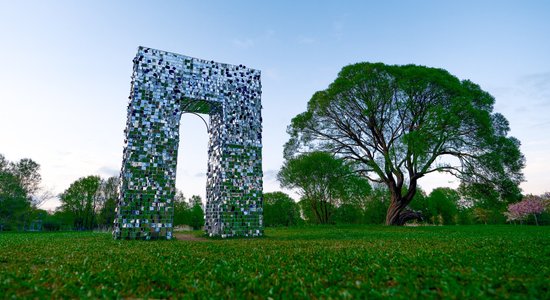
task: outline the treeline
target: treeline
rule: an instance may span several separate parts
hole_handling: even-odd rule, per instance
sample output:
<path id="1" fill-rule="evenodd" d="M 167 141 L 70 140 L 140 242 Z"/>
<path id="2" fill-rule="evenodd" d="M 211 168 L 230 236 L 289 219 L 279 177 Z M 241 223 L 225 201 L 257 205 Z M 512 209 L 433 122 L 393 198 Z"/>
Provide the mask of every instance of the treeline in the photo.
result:
<path id="1" fill-rule="evenodd" d="M 41 182 L 40 165 L 31 159 L 26 158 L 16 162 L 7 161 L 4 156 L 0 154 L 0 231 L 49 231 L 72 230 L 111 230 L 116 216 L 116 207 L 119 196 L 119 181 L 117 177 L 112 177 L 105 179 L 93 175 L 80 178 L 74 182 L 62 193 L 57 196 L 61 204 L 55 211 L 49 212 L 39 208 L 45 201 L 57 197 L 50 192 L 40 187 Z M 201 196 L 192 196 L 188 202 L 181 192 L 177 192 L 174 201 L 174 226 L 186 225 L 194 229 L 200 229 L 204 223 L 204 214 Z"/>
<path id="2" fill-rule="evenodd" d="M 115 209 L 118 196 L 118 181 L 116 177 L 102 179 L 98 176 L 89 176 L 81 178 L 72 183 L 63 193 L 56 196 L 62 204 L 53 213 L 39 208 L 41 204 L 45 201 L 56 197 L 49 192 L 45 198 L 37 196 L 40 182 L 39 165 L 30 159 L 24 159 L 17 163 L 8 163 L 8 168 L 1 169 L 0 174 L 0 230 L 48 231 L 71 230 L 90 230 L 100 228 L 107 230 L 112 227 L 115 216 Z M 23 164 L 27 166 L 27 170 L 33 170 L 25 174 L 33 173 L 31 181 L 28 176 L 15 175 L 16 166 Z M 33 189 L 23 188 L 32 182 Z"/>
<path id="3" fill-rule="evenodd" d="M 111 177 L 107 179 L 103 179 L 98 176 L 88 176 L 79 179 L 72 183 L 59 197 L 61 204 L 52 215 L 46 216 L 43 225 L 43 229 L 52 231 L 59 230 L 92 230 L 97 229 L 107 231 L 112 230 L 113 222 L 116 217 L 116 207 L 119 196 L 119 191 L 118 189 L 119 181 L 118 177 Z M 174 216 L 173 225 L 176 226 L 186 225 L 194 229 L 200 229 L 204 223 L 204 215 L 200 196 L 192 196 L 187 202 L 182 192 L 177 192 L 174 201 Z"/>
<path id="4" fill-rule="evenodd" d="M 116 216 L 115 210 L 118 198 L 118 177 L 112 177 L 103 179 L 98 176 L 89 176 L 80 178 L 71 184 L 64 192 L 59 195 L 61 206 L 57 208 L 54 214 L 47 219 L 44 225 L 44 230 L 87 230 L 98 229 L 109 230 L 113 227 L 113 222 Z"/>
<path id="5" fill-rule="evenodd" d="M 461 194 L 459 190 L 443 187 L 432 190 L 428 195 L 420 189 L 410 207 L 422 215 L 422 219 L 414 222 L 418 224 L 439 225 L 510 224 L 550 225 L 550 193 L 536 196 L 527 194 L 520 202 L 509 204 L 502 203 L 495 199 L 491 201 L 470 198 Z M 302 198 L 300 201 L 296 202 L 288 195 L 282 192 L 264 193 L 264 223 L 266 227 L 289 226 L 296 226 L 308 224 L 384 224 L 389 204 L 389 191 L 382 185 L 373 187 L 373 191 L 356 202 L 341 203 L 337 205 L 326 204 L 331 213 L 328 221 L 318 218 L 308 200 Z"/>
<path id="6" fill-rule="evenodd" d="M 0 231 L 9 230 L 28 230 L 40 225 L 34 221 L 44 213 L 37 208 L 43 202 L 51 197 L 49 193 L 40 188 L 41 177 L 39 171 L 40 167 L 38 163 L 28 158 L 22 159 L 16 162 L 10 162 L 0 153 Z"/>
<path id="7" fill-rule="evenodd" d="M 298 202 L 293 201 L 289 196 L 281 192 L 269 193 L 264 194 L 264 218 L 266 226 L 289 226 L 306 223 L 313 224 L 387 224 L 387 215 L 390 204 L 391 193 L 386 184 L 380 183 L 370 184 L 368 180 L 358 174 L 357 170 L 343 160 L 324 152 L 312 152 L 287 160 L 277 175 L 282 187 L 294 189 L 301 197 Z M 550 193 L 537 196 L 520 194 L 518 188 L 512 187 L 505 191 L 499 191 L 489 186 L 481 184 L 461 184 L 458 189 L 444 188 L 437 188 L 426 194 L 420 187 L 416 187 L 416 194 L 406 209 L 415 216 L 414 222 L 437 225 L 470 224 L 503 224 L 508 222 L 518 224 L 550 225 Z"/>
<path id="8" fill-rule="evenodd" d="M 282 192 L 265 193 L 263 205 L 264 226 L 293 226 L 305 224 L 385 224 L 391 197 L 390 191 L 385 184 L 372 184 L 342 160 L 323 152 L 313 152 L 287 161 L 277 176 L 283 187 L 295 189 L 301 196 L 298 202 Z M 7 161 L 0 153 L 0 231 L 31 230 L 57 231 L 62 230 L 111 230 L 115 219 L 119 180 L 116 176 L 105 179 L 95 176 L 82 177 L 71 184 L 64 192 L 57 196 L 61 204 L 53 213 L 39 208 L 43 202 L 55 196 L 41 188 L 40 165 L 29 158 L 14 162 Z M 458 189 L 436 188 L 428 194 L 418 187 L 414 197 L 407 209 L 416 214 L 416 223 L 439 225 L 468 224 L 502 224 L 506 223 L 521 224 L 550 225 L 550 193 L 539 195 L 521 195 L 516 192 L 507 194 L 482 186 L 460 184 Z M 195 195 L 187 200 L 180 190 L 175 194 L 173 226 L 177 227 L 186 226 L 193 229 L 200 229 L 204 224 L 204 210 L 201 197 Z"/>

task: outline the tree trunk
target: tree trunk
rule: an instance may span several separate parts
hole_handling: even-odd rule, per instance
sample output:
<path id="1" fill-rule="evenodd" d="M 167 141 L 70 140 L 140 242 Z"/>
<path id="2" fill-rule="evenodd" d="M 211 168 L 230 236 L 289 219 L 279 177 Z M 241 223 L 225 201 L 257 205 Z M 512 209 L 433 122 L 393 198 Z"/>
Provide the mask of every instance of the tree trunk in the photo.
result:
<path id="1" fill-rule="evenodd" d="M 321 216 L 319 212 L 317 207 L 317 203 L 312 199 L 311 198 L 309 199 L 311 208 L 315 215 L 315 216 L 319 222 L 320 223 L 322 223 Z"/>
<path id="2" fill-rule="evenodd" d="M 399 205 L 398 200 L 393 197 L 392 196 L 387 212 L 385 224 L 388 225 L 401 225 L 403 224 L 399 224 L 399 216 L 402 210 L 402 209 Z"/>
<path id="3" fill-rule="evenodd" d="M 410 180 L 407 193 L 403 196 L 402 191 L 402 181 L 397 183 L 393 180 L 386 181 L 386 184 L 389 189 L 391 198 L 386 217 L 386 225 L 391 225 L 402 226 L 407 222 L 414 219 L 421 221 L 423 220 L 422 214 L 406 208 L 416 193 L 418 176 L 413 176 Z"/>
<path id="4" fill-rule="evenodd" d="M 407 209 L 405 204 L 403 204 L 403 200 L 396 196 L 392 195 L 391 201 L 387 213 L 385 225 L 403 226 L 407 222 L 415 219 L 421 221 L 423 220 L 422 214 L 411 210 Z"/>

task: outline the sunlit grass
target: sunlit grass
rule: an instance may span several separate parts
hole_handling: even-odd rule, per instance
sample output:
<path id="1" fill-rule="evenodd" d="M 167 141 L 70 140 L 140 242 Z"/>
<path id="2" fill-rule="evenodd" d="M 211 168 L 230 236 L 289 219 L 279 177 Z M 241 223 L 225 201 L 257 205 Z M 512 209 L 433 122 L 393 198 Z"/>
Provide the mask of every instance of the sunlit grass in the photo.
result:
<path id="1" fill-rule="evenodd" d="M 384 227 L 380 226 L 319 226 L 315 227 L 267 229 L 265 238 L 193 241 L 114 241 L 108 233 L 0 233 L 0 298 L 90 298 L 105 297 L 174 298 L 195 297 L 230 298 L 330 298 L 477 298 L 550 298 L 550 227 L 513 226 Z"/>

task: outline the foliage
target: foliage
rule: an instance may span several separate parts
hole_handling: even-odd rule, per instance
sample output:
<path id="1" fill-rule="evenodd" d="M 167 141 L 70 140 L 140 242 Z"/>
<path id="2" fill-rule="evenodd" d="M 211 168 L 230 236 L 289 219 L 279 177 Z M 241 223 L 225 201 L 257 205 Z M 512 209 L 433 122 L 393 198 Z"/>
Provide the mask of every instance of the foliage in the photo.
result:
<path id="1" fill-rule="evenodd" d="M 31 159 L 25 158 L 17 162 L 10 163 L 10 170 L 12 174 L 16 176 L 19 180 L 21 184 L 27 195 L 32 195 L 38 191 L 41 180 L 41 176 L 39 172 L 40 165 Z"/>
<path id="2" fill-rule="evenodd" d="M 355 204 L 348 203 L 344 203 L 335 209 L 335 212 L 333 217 L 335 224 L 363 224 L 363 209 Z"/>
<path id="3" fill-rule="evenodd" d="M 368 182 L 357 177 L 350 166 L 346 164 L 343 160 L 335 158 L 330 154 L 325 152 L 311 152 L 286 160 L 278 174 L 278 178 L 282 187 L 297 189 L 302 198 L 306 202 L 303 208 L 311 210 L 318 223 L 325 224 L 331 222 L 331 218 L 334 212 L 334 208 L 346 202 L 352 202 L 365 195 L 370 189 Z"/>
<path id="4" fill-rule="evenodd" d="M 186 202 L 186 198 L 181 191 L 177 191 L 174 201 L 174 226 L 184 225 L 188 225 L 194 229 L 200 229 L 204 224 L 204 212 L 202 206 L 202 201 L 201 197 L 197 195 L 193 195 L 189 200 L 189 202 Z"/>
<path id="5" fill-rule="evenodd" d="M 176 191 L 176 193 L 173 204 L 174 204 L 174 215 L 173 220 L 174 226 L 187 225 L 191 224 L 190 223 L 190 207 L 188 203 L 186 201 L 184 194 L 180 191 Z"/>
<path id="6" fill-rule="evenodd" d="M 9 165 L 9 161 L 6 159 L 4 155 L 0 154 L 0 171 L 6 171 Z"/>
<path id="7" fill-rule="evenodd" d="M 30 202 L 25 191 L 18 178 L 14 175 L 8 172 L 4 172 L 0 171 L 0 231 L 5 230 L 14 230 L 19 229 L 24 226 L 25 220 L 25 215 L 29 212 L 30 206 Z"/>
<path id="8" fill-rule="evenodd" d="M 411 207 L 419 210 L 422 212 L 424 220 L 433 224 L 445 225 L 456 224 L 458 217 L 458 209 L 457 205 L 461 196 L 454 190 L 450 188 L 440 188 L 442 187 L 432 190 L 428 197 L 424 196 L 415 198 L 415 201 L 411 203 Z"/>
<path id="9" fill-rule="evenodd" d="M 475 224 L 475 222 L 473 214 L 473 210 L 472 208 L 462 207 L 459 206 L 457 216 L 457 224 L 460 225 L 470 225 Z"/>
<path id="10" fill-rule="evenodd" d="M 365 205 L 364 214 L 364 219 L 363 223 L 368 224 L 383 224 L 385 221 L 387 210 L 388 210 L 390 194 L 389 191 L 385 185 L 375 184 L 372 192 L 368 200 Z"/>
<path id="11" fill-rule="evenodd" d="M 324 226 L 266 229 L 266 238 L 248 239 L 149 242 L 113 240 L 110 234 L 86 232 L 68 233 L 21 233 L 0 235 L 0 288 L 4 299 L 36 299 L 155 298 L 169 299 L 195 298 L 238 299 L 260 298 L 305 299 L 489 299 L 493 298 L 514 299 L 549 299 L 548 279 L 550 275 L 550 227 L 504 226 L 436 226 L 395 228 L 376 226 Z"/>
<path id="12" fill-rule="evenodd" d="M 444 70 L 413 65 L 393 66 L 376 63 L 360 63 L 344 67 L 336 79 L 327 89 L 314 94 L 308 104 L 307 111 L 294 117 L 288 129 L 291 138 L 285 146 L 285 155 L 288 159 L 299 153 L 321 150 L 332 152 L 348 161 L 354 162 L 357 170 L 372 181 L 387 184 L 391 199 L 385 224 L 401 225 L 417 216 L 406 209 L 415 196 L 419 178 L 434 172 L 447 172 L 459 178 L 466 184 L 482 184 L 493 188 L 504 197 L 517 194 L 519 184 L 523 179 L 522 171 L 525 161 L 519 149 L 519 140 L 507 136 L 509 124 L 501 114 L 493 113 L 494 98 L 475 84 L 467 80 L 461 81 Z"/>
<path id="13" fill-rule="evenodd" d="M 47 217 L 44 221 L 46 226 L 45 230 L 90 230 L 98 228 L 107 231 L 111 229 L 116 215 L 116 206 L 119 196 L 118 188 L 119 178 L 114 176 L 106 179 L 91 175 L 89 176 L 80 178 L 71 184 L 63 193 L 59 195 L 61 205 L 57 210 L 54 215 Z"/>
<path id="14" fill-rule="evenodd" d="M 536 223 L 538 225 L 537 215 L 543 213 L 547 209 L 547 205 L 541 197 L 532 195 L 529 195 L 522 200 L 522 201 L 508 205 L 508 210 L 504 213 L 508 221 L 521 221 L 525 220 L 528 216 L 533 215 Z"/>
<path id="15" fill-rule="evenodd" d="M 53 197 L 50 192 L 40 187 L 41 176 L 39 172 L 41 166 L 32 160 L 26 158 L 16 162 L 10 162 L 0 153 L 0 230 L 44 230 L 91 229 L 98 225 L 111 227 L 114 217 L 114 211 L 118 195 L 117 187 L 118 179 L 114 177 L 110 178 L 105 181 L 96 176 L 90 176 L 76 180 L 61 196 L 62 206 L 59 211 L 52 215 L 39 208 L 42 202 Z"/>
<path id="16" fill-rule="evenodd" d="M 71 213 L 73 217 L 73 225 L 75 229 L 82 230 L 92 230 L 97 223 L 96 216 L 96 210 L 101 202 L 99 189 L 101 184 L 101 180 L 99 176 L 87 176 L 79 179 L 71 184 L 68 189 L 63 192 L 59 197 L 61 202 L 61 210 Z"/>
<path id="17" fill-rule="evenodd" d="M 462 183 L 458 189 L 459 194 L 468 202 L 471 203 L 473 218 L 478 222 L 486 224 L 504 224 L 506 220 L 503 214 L 507 208 L 507 204 L 513 203 L 521 200 L 522 196 L 517 186 L 513 187 L 509 187 L 509 190 L 500 191 L 492 185 L 480 183 Z"/>
<path id="18" fill-rule="evenodd" d="M 300 217 L 300 207 L 290 196 L 282 192 L 263 193 L 263 218 L 265 227 L 282 226 L 294 226 L 300 224 L 302 221 Z"/>
<path id="19" fill-rule="evenodd" d="M 42 229 L 44 231 L 59 231 L 63 229 L 63 225 L 64 223 L 61 217 L 59 212 L 52 214 L 47 213 L 42 219 L 43 224 Z"/>
<path id="20" fill-rule="evenodd" d="M 364 224 L 384 224 L 388 207 L 388 201 L 371 200 L 367 203 L 364 214 Z"/>
<path id="21" fill-rule="evenodd" d="M 340 199 L 339 203 L 343 205 L 345 204 L 354 206 L 362 210 L 373 189 L 367 179 L 363 177 L 359 176 L 348 166 L 346 166 L 348 173 L 344 177 L 344 182 L 335 190 L 337 198 Z"/>
<path id="22" fill-rule="evenodd" d="M 320 224 L 319 221 L 311 207 L 310 201 L 307 200 L 302 197 L 298 202 L 298 205 L 300 209 L 300 214 L 304 221 L 308 224 Z"/>
<path id="23" fill-rule="evenodd" d="M 204 225 L 204 211 L 202 207 L 202 201 L 200 197 L 200 196 L 195 195 L 190 199 L 194 200 L 193 205 L 191 208 L 190 217 L 190 223 L 189 225 L 195 230 L 201 229 Z"/>
<path id="24" fill-rule="evenodd" d="M 10 162 L 0 153 L 0 231 L 5 230 L 22 230 L 27 227 L 32 223 L 32 215 L 38 203 L 33 201 L 34 194 L 39 191 L 39 187 L 41 179 L 39 172 L 40 167 L 39 164 L 28 158 L 24 158 L 17 162 Z"/>
<path id="25" fill-rule="evenodd" d="M 119 178 L 114 176 L 102 181 L 99 188 L 100 195 L 99 214 L 97 220 L 98 225 L 105 228 L 112 228 L 113 223 L 116 216 L 116 207 L 119 196 L 118 186 L 119 182 Z"/>

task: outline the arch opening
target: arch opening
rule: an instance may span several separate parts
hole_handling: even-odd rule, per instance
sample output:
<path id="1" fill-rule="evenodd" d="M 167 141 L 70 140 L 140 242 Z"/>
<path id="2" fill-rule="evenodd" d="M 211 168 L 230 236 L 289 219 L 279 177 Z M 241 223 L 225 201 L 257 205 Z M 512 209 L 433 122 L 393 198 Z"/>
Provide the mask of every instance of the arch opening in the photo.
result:
<path id="1" fill-rule="evenodd" d="M 199 195 L 203 202 L 203 208 L 206 203 L 206 175 L 208 164 L 208 127 L 209 115 L 193 113 L 182 113 L 180 121 L 179 138 L 176 179 L 176 188 L 183 192 L 187 200 L 194 195 Z"/>

